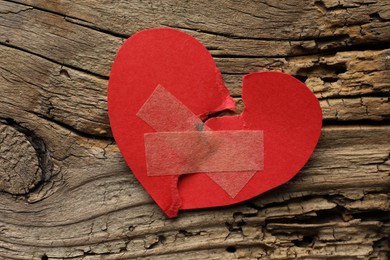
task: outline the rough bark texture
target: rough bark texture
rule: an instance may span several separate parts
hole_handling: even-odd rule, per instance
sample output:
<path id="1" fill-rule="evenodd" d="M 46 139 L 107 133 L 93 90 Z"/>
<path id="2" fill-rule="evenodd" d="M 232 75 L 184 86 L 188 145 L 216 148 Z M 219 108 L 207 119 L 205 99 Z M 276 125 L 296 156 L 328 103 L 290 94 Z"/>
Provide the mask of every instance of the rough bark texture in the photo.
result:
<path id="1" fill-rule="evenodd" d="M 157 259 L 248 259 L 388 259 L 390 250 L 390 105 L 389 101 L 390 81 L 390 0 L 376 0 L 204 1 L 85 1 L 7 0 L 0 3 L 0 259 L 125 259 L 141 257 Z M 106 89 L 111 64 L 119 47 L 125 39 L 138 30 L 166 26 L 182 29 L 200 39 L 212 53 L 230 91 L 242 110 L 241 91 L 241 77 L 248 72 L 266 70 L 280 70 L 291 74 L 307 84 L 319 99 L 323 110 L 324 126 L 319 145 L 305 168 L 289 183 L 249 201 L 226 207 L 182 212 L 177 219 L 167 219 L 133 176 L 123 160 L 112 137 L 107 116 Z"/>

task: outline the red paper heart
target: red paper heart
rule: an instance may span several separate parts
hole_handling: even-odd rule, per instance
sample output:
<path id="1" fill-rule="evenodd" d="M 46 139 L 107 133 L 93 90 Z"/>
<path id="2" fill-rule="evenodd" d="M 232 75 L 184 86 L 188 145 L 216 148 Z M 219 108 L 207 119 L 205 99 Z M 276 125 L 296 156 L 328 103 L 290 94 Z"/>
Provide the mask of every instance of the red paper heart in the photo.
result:
<path id="1" fill-rule="evenodd" d="M 260 72 L 247 75 L 243 77 L 243 100 L 246 107 L 240 116 L 227 116 L 208 119 L 205 124 L 212 130 L 262 130 L 264 134 L 264 170 L 245 176 L 237 174 L 219 174 L 216 181 L 204 173 L 182 175 L 177 185 L 178 176 L 147 176 L 147 169 L 145 151 L 144 134 L 156 132 L 153 128 L 140 118 L 137 114 L 158 86 L 162 86 L 198 117 L 204 119 L 210 114 L 223 110 L 234 108 L 234 103 L 222 81 L 221 75 L 207 49 L 193 37 L 177 30 L 169 29 L 150 29 L 135 34 L 126 41 L 119 51 L 111 71 L 108 93 L 108 108 L 110 121 L 114 136 L 124 158 L 137 178 L 152 197 L 170 218 L 175 216 L 178 209 L 202 208 L 227 205 L 243 201 L 263 193 L 288 181 L 301 169 L 310 157 L 320 136 L 322 121 L 321 109 L 317 99 L 305 85 L 290 75 L 279 72 Z M 237 195 L 233 198 L 222 187 L 234 190 L 236 186 Z"/>

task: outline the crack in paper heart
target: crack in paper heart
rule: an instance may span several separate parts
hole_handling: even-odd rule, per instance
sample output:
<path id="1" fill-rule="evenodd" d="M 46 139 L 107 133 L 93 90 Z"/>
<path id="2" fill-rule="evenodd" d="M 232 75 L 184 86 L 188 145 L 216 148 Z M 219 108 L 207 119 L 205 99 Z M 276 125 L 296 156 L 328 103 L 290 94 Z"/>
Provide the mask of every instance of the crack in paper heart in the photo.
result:
<path id="1" fill-rule="evenodd" d="M 213 131 L 208 127 L 188 108 L 159 84 L 154 91 L 136 115 L 158 132 L 144 134 L 145 150 L 148 176 L 180 175 L 200 172 L 206 174 L 233 198 L 237 195 L 257 171 L 262 171 L 264 162 L 263 131 L 257 130 L 245 130 Z"/>

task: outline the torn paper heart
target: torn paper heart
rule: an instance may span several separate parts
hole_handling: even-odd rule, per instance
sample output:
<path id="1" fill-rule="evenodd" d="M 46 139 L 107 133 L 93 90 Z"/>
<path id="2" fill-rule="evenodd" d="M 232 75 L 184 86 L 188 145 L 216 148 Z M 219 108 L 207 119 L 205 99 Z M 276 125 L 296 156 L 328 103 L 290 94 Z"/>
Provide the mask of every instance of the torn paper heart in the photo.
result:
<path id="1" fill-rule="evenodd" d="M 246 75 L 243 79 L 243 100 L 246 107 L 240 116 L 225 116 L 202 121 L 207 115 L 226 109 L 234 109 L 234 103 L 223 83 L 221 76 L 211 56 L 205 47 L 191 36 L 173 29 L 153 29 L 140 32 L 128 39 L 121 48 L 113 65 L 110 77 L 108 95 L 108 104 L 110 121 L 115 139 L 126 161 L 137 178 L 152 197 L 169 217 L 176 216 L 179 209 L 201 208 L 227 205 L 246 200 L 287 182 L 300 170 L 310 157 L 317 143 L 321 129 L 321 110 L 317 99 L 305 85 L 289 75 L 278 72 L 262 72 Z"/>

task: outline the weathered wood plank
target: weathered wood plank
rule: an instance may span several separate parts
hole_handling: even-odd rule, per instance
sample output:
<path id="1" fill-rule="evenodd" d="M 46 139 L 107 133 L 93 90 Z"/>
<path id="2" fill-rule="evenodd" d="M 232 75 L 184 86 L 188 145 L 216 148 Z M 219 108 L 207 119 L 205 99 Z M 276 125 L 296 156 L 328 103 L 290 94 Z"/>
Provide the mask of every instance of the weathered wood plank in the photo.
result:
<path id="1" fill-rule="evenodd" d="M 365 0 L 243 1 L 162 1 L 86 1 L 0 0 L 0 259 L 127 259 L 132 258 L 183 259 L 385 259 L 389 258 L 390 208 L 390 129 L 389 123 L 390 61 L 390 0 Z M 320 100 L 325 124 L 318 147 L 305 168 L 289 183 L 244 203 L 227 207 L 180 212 L 178 219 L 167 219 L 130 172 L 112 138 L 107 116 L 106 92 L 109 73 L 115 54 L 125 38 L 142 29 L 160 26 L 178 28 L 193 35 L 206 45 L 221 70 L 230 93 L 237 101 L 239 113 L 243 108 L 241 97 L 241 76 L 254 71 L 279 70 L 292 74 L 305 83 Z"/>
<path id="2" fill-rule="evenodd" d="M 30 113 L 19 113 L 7 105 L 0 110 L 1 118 L 15 118 L 16 122 L 8 120 L 2 121 L 15 129 L 34 129 L 35 138 L 43 141 L 52 166 L 41 186 L 25 195 L 13 195 L 9 192 L 0 194 L 0 224 L 1 228 L 0 247 L 3 255 L 22 259 L 45 255 L 55 258 L 83 256 L 98 260 L 103 253 L 109 259 L 159 255 L 174 258 L 194 255 L 205 256 L 212 250 L 228 257 L 264 255 L 279 259 L 298 254 L 314 257 L 324 257 L 330 254 L 340 257 L 346 256 L 367 257 L 374 253 L 379 255 L 380 249 L 373 249 L 389 229 L 386 217 L 390 208 L 389 202 L 390 172 L 389 155 L 390 127 L 329 127 L 324 129 L 319 145 L 307 166 L 293 181 L 271 192 L 245 203 L 220 209 L 197 210 L 182 212 L 177 220 L 168 220 L 152 201 L 127 169 L 116 146 L 109 140 L 95 140 L 80 136 Z M 384 217 L 373 220 L 364 219 L 358 214 L 371 210 Z"/>
<path id="3" fill-rule="evenodd" d="M 157 4 L 150 2 L 130 2 L 92 1 L 76 3 L 70 0 L 55 2 L 40 0 L 17 0 L 19 2 L 79 19 L 92 26 L 117 33 L 130 35 L 139 30 L 152 27 L 166 26 L 184 28 L 218 34 L 226 35 L 232 37 L 300 40 L 310 38 L 316 39 L 326 37 L 343 37 L 345 41 L 343 46 L 353 43 L 371 40 L 379 40 L 389 36 L 388 32 L 383 26 L 383 21 L 389 19 L 388 8 L 390 3 L 388 0 L 382 1 L 361 1 L 347 0 L 338 2 L 326 0 L 314 1 L 273 2 L 265 1 L 260 2 L 252 1 L 246 1 L 244 5 L 230 0 L 214 2 L 205 1 L 191 2 L 185 2 L 173 0 Z M 333 38 L 323 45 L 329 46 L 336 43 Z M 131 13 L 126 11 L 131 9 Z"/>
<path id="4" fill-rule="evenodd" d="M 3 94 L 0 98 L 1 102 L 14 104 L 23 110 L 38 114 L 46 118 L 69 126 L 83 133 L 100 136 L 111 136 L 107 112 L 107 101 L 106 96 L 107 80 L 75 69 L 60 65 L 38 56 L 5 46 L 0 46 L 1 59 L 0 64 L 0 88 Z M 306 82 L 318 96 L 337 96 L 347 92 L 353 96 L 360 94 L 373 93 L 385 94 L 390 88 L 390 80 L 388 71 L 386 66 L 382 64 L 388 51 L 379 51 L 374 53 L 368 52 L 364 55 L 353 52 L 349 54 L 350 59 L 348 65 L 351 69 L 346 73 L 337 75 L 327 67 L 329 71 L 321 74 L 314 68 L 312 74 L 306 74 L 308 78 Z M 384 120 L 390 118 L 390 105 L 387 97 L 358 97 L 348 99 L 338 98 L 321 100 L 324 120 L 339 120 L 344 121 L 353 120 Z M 230 82 L 228 74 L 227 84 L 233 94 L 241 95 L 241 87 L 233 87 L 242 82 Z M 321 77 L 335 77 L 337 82 L 315 84 L 315 82 L 321 81 Z M 293 74 L 292 68 L 298 70 L 293 63 L 285 62 L 286 68 L 278 67 Z M 306 64 L 312 64 L 313 60 L 308 61 L 302 60 L 297 67 L 304 71 Z M 336 61 L 344 62 L 341 57 L 328 58 L 328 64 L 332 64 Z M 227 70 L 239 62 L 228 61 L 232 64 L 221 68 Z M 243 109 L 243 103 L 239 99 L 237 114 Z M 378 61 L 373 61 L 374 57 L 383 57 Z M 238 71 L 242 71 L 244 66 L 238 66 Z M 234 76 L 236 81 L 241 76 Z M 365 81 L 366 87 L 362 88 Z M 353 62 L 358 59 L 361 62 Z M 20 96 L 26 97 L 21 100 Z"/>
<path id="5" fill-rule="evenodd" d="M 343 46 L 364 43 L 380 44 L 390 42 L 390 33 L 386 28 L 390 25 L 386 22 L 378 22 L 367 14 L 384 16 L 383 9 L 390 6 L 390 1 L 379 1 L 375 3 L 361 4 L 355 3 L 355 7 L 328 11 L 325 17 L 321 12 L 321 6 L 309 5 L 303 1 L 293 4 L 280 4 L 276 7 L 253 3 L 238 6 L 228 1 L 218 3 L 226 7 L 220 9 L 216 6 L 207 9 L 208 3 L 184 4 L 180 1 L 165 2 L 155 8 L 144 3 L 126 2 L 114 4 L 110 2 L 92 1 L 76 3 L 72 1 L 51 2 L 45 1 L 24 1 L 30 5 L 56 12 L 63 15 L 54 14 L 2 0 L 0 4 L 0 8 L 4 10 L 0 18 L 0 43 L 18 47 L 54 60 L 58 63 L 83 69 L 101 75 L 108 76 L 115 54 L 122 42 L 122 38 L 105 33 L 109 30 L 118 30 L 125 38 L 141 29 L 166 25 L 164 21 L 159 21 L 158 14 L 164 12 L 166 18 L 172 19 L 172 27 L 192 28 L 196 31 L 187 31 L 199 39 L 217 56 L 276 57 L 286 57 L 311 53 L 332 49 L 338 50 Z M 185 22 L 194 21 L 187 25 L 180 25 L 180 21 L 166 14 L 171 6 L 186 12 Z M 208 21 L 231 13 L 231 23 L 219 23 Z M 84 21 L 88 21 L 93 26 L 85 27 L 75 23 L 74 20 L 65 16 L 78 17 Z M 255 10 L 251 5 L 258 5 L 265 17 L 250 15 Z M 227 10 L 228 12 L 217 15 L 213 13 L 201 15 L 200 12 L 213 12 L 217 10 Z M 233 6 L 248 9 L 247 11 L 235 10 Z M 243 33 L 252 39 L 240 39 Z M 292 23 L 298 14 L 300 18 L 296 24 Z M 261 34 L 267 35 L 270 39 L 262 40 Z M 221 30 L 214 33 L 204 33 L 213 30 Z M 202 28 L 207 24 L 207 28 L 197 30 L 198 26 Z M 248 36 L 252 33 L 260 33 L 260 35 Z M 195 20 L 190 19 L 191 15 L 196 16 Z M 94 29 L 103 29 L 103 32 Z M 309 40 L 300 39 L 314 38 Z M 130 14 L 127 10 L 132 10 Z"/>
<path id="6" fill-rule="evenodd" d="M 19 109 L 29 111 L 70 126 L 84 133 L 104 136 L 111 135 L 107 113 L 107 99 L 106 95 L 107 85 L 107 80 L 54 63 L 38 56 L 29 54 L 19 50 L 0 45 L 0 70 L 1 74 L 0 81 L 0 87 L 2 94 L 0 97 L 1 102 L 17 105 Z"/>
<path id="7" fill-rule="evenodd" d="M 0 11 L 0 43 L 12 46 L 40 55 L 61 65 L 73 66 L 98 74 L 108 76 L 112 62 L 120 45 L 122 44 L 121 38 L 115 37 L 93 30 L 79 26 L 75 26 L 67 21 L 61 16 L 8 2 L 0 1 Z"/>

